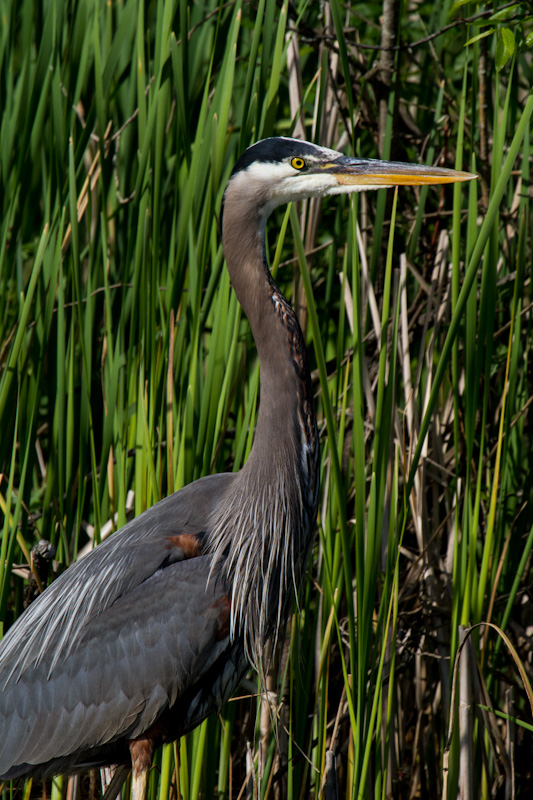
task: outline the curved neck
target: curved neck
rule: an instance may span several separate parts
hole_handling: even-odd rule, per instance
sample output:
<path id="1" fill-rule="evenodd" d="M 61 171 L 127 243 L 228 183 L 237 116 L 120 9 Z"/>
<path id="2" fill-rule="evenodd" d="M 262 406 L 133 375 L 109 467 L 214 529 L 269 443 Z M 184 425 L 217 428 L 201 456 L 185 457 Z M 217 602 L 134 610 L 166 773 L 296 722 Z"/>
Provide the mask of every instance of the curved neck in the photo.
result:
<path id="1" fill-rule="evenodd" d="M 227 266 L 234 289 L 250 323 L 260 362 L 261 397 L 257 424 L 251 452 L 213 522 L 209 545 L 215 561 L 222 559 L 231 594 L 231 635 L 242 636 L 247 655 L 256 666 L 261 662 L 267 638 L 276 638 L 288 610 L 293 587 L 297 589 L 310 547 L 317 513 L 319 444 L 310 377 L 302 332 L 294 313 L 273 281 L 266 263 L 264 241 L 264 225 L 268 200 L 249 190 L 249 180 L 238 184 L 233 177 L 226 190 L 223 225 L 223 241 Z"/>
<path id="2" fill-rule="evenodd" d="M 304 481 L 315 483 L 316 456 L 319 451 L 311 384 L 304 339 L 296 316 L 272 278 L 266 262 L 264 229 L 265 219 L 259 207 L 231 194 L 231 184 L 226 193 L 223 226 L 223 243 L 227 266 L 233 287 L 250 323 L 260 362 L 261 398 L 253 447 L 245 467 L 246 471 L 259 470 L 263 476 L 269 471 L 294 466 L 299 469 L 305 459 L 304 473 L 311 469 L 314 473 L 301 475 Z M 311 450 L 311 464 L 305 454 Z"/>

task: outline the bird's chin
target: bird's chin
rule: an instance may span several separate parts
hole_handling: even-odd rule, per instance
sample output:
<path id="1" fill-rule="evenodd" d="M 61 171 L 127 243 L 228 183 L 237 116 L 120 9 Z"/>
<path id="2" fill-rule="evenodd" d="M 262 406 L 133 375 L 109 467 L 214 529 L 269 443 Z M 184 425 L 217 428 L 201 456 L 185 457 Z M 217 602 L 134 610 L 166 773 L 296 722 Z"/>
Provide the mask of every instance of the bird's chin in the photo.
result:
<path id="1" fill-rule="evenodd" d="M 385 183 L 378 182 L 372 183 L 366 183 L 355 180 L 351 181 L 345 180 L 337 182 L 336 186 L 332 189 L 328 191 L 328 195 L 352 194 L 358 192 L 376 190 L 386 188 L 391 188 L 395 185 L 391 182 Z"/>

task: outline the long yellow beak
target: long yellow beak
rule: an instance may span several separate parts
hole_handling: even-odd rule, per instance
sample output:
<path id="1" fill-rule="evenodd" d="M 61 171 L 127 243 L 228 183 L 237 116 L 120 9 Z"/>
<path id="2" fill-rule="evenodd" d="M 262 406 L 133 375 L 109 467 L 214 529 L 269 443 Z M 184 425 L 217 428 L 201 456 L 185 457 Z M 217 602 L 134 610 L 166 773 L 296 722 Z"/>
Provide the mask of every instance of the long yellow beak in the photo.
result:
<path id="1" fill-rule="evenodd" d="M 429 184 L 445 184 L 475 179 L 476 175 L 471 173 L 444 168 L 398 162 L 354 158 L 344 156 L 325 163 L 318 168 L 334 175 L 340 185 L 359 185 L 363 187 L 390 187 L 404 185 L 413 186 Z"/>

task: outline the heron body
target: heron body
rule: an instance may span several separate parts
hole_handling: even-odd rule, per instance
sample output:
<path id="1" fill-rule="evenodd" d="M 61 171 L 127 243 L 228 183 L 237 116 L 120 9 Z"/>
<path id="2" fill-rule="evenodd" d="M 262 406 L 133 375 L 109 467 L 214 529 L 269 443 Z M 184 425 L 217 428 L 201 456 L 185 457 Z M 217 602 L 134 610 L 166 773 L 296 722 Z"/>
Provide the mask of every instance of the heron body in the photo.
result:
<path id="1" fill-rule="evenodd" d="M 249 148 L 236 164 L 224 193 L 223 246 L 233 287 L 250 323 L 260 362 L 261 400 L 252 450 L 241 472 L 208 476 L 190 484 L 140 515 L 57 578 L 8 631 L 0 646 L 0 778 L 43 777 L 104 765 L 133 762 L 134 780 L 143 784 L 156 745 L 181 737 L 222 706 L 236 688 L 250 663 L 259 667 L 266 642 L 278 636 L 303 573 L 312 538 L 317 509 L 319 445 L 305 345 L 297 319 L 270 275 L 265 256 L 265 221 L 272 208 L 288 201 L 401 184 L 444 183 L 470 179 L 470 174 L 429 167 L 348 158 L 336 152 L 291 138 L 266 139 Z"/>

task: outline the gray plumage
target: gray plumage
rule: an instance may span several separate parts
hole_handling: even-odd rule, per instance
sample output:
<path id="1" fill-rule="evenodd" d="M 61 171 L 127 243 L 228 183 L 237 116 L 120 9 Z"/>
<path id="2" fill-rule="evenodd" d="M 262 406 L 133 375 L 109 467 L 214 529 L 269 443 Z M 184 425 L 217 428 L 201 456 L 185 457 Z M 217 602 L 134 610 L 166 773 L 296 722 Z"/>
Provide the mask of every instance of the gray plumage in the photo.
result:
<path id="1" fill-rule="evenodd" d="M 0 776 L 13 777 L 27 772 L 40 776 L 51 775 L 64 768 L 77 768 L 78 764 L 109 763 L 102 753 L 89 753 L 96 748 L 140 736 L 223 655 L 231 664 L 228 673 L 234 676 L 228 685 L 212 686 L 196 694 L 181 722 L 181 734 L 196 726 L 210 712 L 225 702 L 245 668 L 245 661 L 236 655 L 227 635 L 216 641 L 221 622 L 218 604 L 227 593 L 219 566 L 213 568 L 211 555 L 187 559 L 171 540 L 178 533 L 204 535 L 211 513 L 236 476 L 223 474 L 204 478 L 165 499 L 128 524 L 64 573 L 32 604 L 2 640 L 0 656 L 0 729 L 9 733 L 0 744 Z M 116 749 L 119 762 L 129 755 L 126 747 Z"/>
<path id="2" fill-rule="evenodd" d="M 249 663 L 260 667 L 267 640 L 276 641 L 305 568 L 317 513 L 319 448 L 310 377 L 303 337 L 294 313 L 271 278 L 266 262 L 264 229 L 267 216 L 276 205 L 309 196 L 319 197 L 405 183 L 446 183 L 473 177 L 449 170 L 348 158 L 313 144 L 282 138 L 261 141 L 247 150 L 235 166 L 224 195 L 223 244 L 231 282 L 251 325 L 260 360 L 261 400 L 253 446 L 247 462 L 239 473 L 205 477 L 157 504 L 124 527 L 58 578 L 25 612 L 0 642 L 0 777 L 45 776 L 105 764 L 133 763 L 135 800 L 141 800 L 154 747 L 183 735 L 224 703 L 238 685 Z"/>

